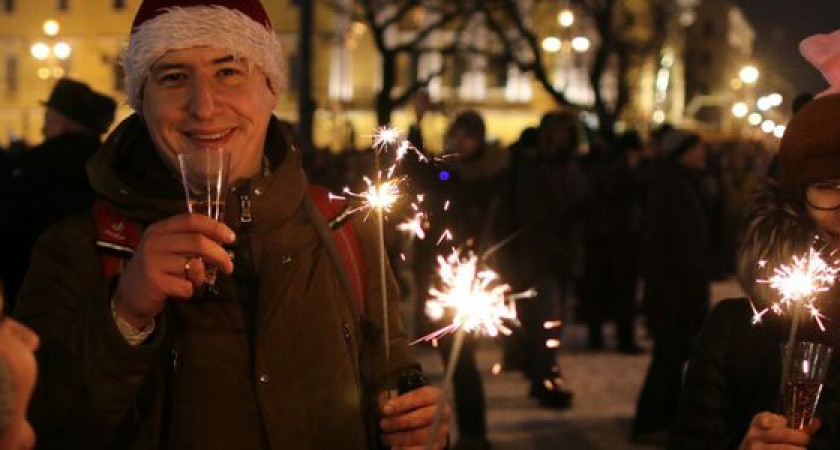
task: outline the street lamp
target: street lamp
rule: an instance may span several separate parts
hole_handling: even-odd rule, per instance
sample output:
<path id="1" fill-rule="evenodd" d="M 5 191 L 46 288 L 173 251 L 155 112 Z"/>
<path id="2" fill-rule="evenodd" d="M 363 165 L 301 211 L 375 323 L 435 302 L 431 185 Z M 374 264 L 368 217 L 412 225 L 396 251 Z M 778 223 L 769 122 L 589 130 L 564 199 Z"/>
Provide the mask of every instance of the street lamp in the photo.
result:
<path id="1" fill-rule="evenodd" d="M 51 78 L 59 78 L 63 77 L 66 71 L 66 62 L 72 53 L 72 48 L 69 43 L 62 41 L 58 41 L 51 45 L 47 42 L 41 41 L 37 41 L 30 47 L 30 52 L 34 59 L 45 63 L 37 71 L 38 77 L 44 80 Z M 58 34 L 60 30 L 60 24 L 55 20 L 50 19 L 44 22 L 41 29 L 48 38 L 55 38 Z"/>
<path id="2" fill-rule="evenodd" d="M 573 50 L 579 53 L 583 53 L 589 50 L 591 44 L 588 38 L 581 36 L 573 38 L 571 42 L 571 46 Z"/>
<path id="3" fill-rule="evenodd" d="M 545 51 L 550 53 L 554 53 L 558 52 L 561 48 L 562 44 L 559 38 L 552 36 L 544 38 L 542 42 L 542 47 Z"/>
<path id="4" fill-rule="evenodd" d="M 567 9 L 562 9 L 558 14 L 557 20 L 559 25 L 564 28 L 570 28 L 574 23 L 574 14 L 571 10 Z"/>
<path id="5" fill-rule="evenodd" d="M 746 65 L 740 69 L 739 76 L 740 80 L 747 84 L 752 84 L 756 83 L 759 77 L 759 70 L 755 66 L 751 65 Z"/>
<path id="6" fill-rule="evenodd" d="M 732 105 L 732 114 L 737 118 L 742 118 L 746 116 L 749 112 L 749 108 L 747 104 L 743 102 L 738 102 Z"/>
<path id="7" fill-rule="evenodd" d="M 762 123 L 763 117 L 758 113 L 753 113 L 749 114 L 748 118 L 748 122 L 752 125 L 756 126 Z"/>

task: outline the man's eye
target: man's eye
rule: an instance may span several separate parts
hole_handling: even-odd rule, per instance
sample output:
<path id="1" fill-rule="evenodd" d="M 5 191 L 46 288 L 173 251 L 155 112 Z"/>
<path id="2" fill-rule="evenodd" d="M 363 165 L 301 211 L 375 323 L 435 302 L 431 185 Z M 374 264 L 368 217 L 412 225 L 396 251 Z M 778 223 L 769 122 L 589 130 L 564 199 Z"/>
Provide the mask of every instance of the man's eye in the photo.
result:
<path id="1" fill-rule="evenodd" d="M 186 74 L 179 72 L 171 72 L 162 74 L 159 78 L 159 82 L 166 84 L 170 84 L 175 83 L 182 81 L 186 79 Z"/>
<path id="2" fill-rule="evenodd" d="M 240 76 L 245 74 L 240 70 L 235 68 L 231 68 L 229 67 L 227 68 L 222 68 L 218 71 L 218 75 L 223 77 Z"/>

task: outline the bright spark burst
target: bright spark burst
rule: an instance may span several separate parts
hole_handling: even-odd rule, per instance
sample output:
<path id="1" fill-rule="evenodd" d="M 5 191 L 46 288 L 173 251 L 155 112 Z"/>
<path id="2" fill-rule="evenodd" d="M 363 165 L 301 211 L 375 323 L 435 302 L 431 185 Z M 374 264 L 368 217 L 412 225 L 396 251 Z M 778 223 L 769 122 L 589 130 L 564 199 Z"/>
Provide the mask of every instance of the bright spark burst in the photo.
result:
<path id="1" fill-rule="evenodd" d="M 500 333 L 511 334 L 510 330 L 505 324 L 505 320 L 515 321 L 517 317 L 515 303 L 508 294 L 511 288 L 500 280 L 498 274 L 489 269 L 479 269 L 478 264 L 478 257 L 473 254 L 463 257 L 454 249 L 448 257 L 438 256 L 438 272 L 442 285 L 440 289 L 434 288 L 429 289 L 431 297 L 426 304 L 426 314 L 434 320 L 441 320 L 448 311 L 453 315 L 452 323 L 414 342 L 433 340 L 462 328 L 465 332 L 476 332 L 495 337 Z"/>
<path id="2" fill-rule="evenodd" d="M 759 310 L 752 304 L 753 314 L 752 323 L 756 324 L 761 322 L 763 315 L 769 310 L 781 315 L 785 308 L 789 308 L 797 303 L 802 305 L 816 321 L 819 327 L 824 331 L 824 327 L 822 323 L 823 316 L 814 304 L 817 294 L 827 291 L 834 283 L 840 268 L 826 263 L 817 250 L 812 248 L 804 255 L 794 257 L 791 265 L 783 264 L 773 269 L 773 276 L 768 279 L 760 279 L 756 282 L 767 284 L 778 292 L 780 296 L 780 300 L 767 308 Z M 767 263 L 762 261 L 758 264 L 762 267 Z"/>
<path id="3" fill-rule="evenodd" d="M 379 210 L 389 214 L 393 205 L 399 200 L 400 196 L 399 185 L 404 181 L 404 177 L 394 178 L 390 178 L 379 183 L 376 183 L 366 176 L 364 180 L 367 185 L 367 190 L 360 193 L 353 192 L 346 186 L 343 191 L 345 195 L 363 200 L 362 204 L 351 211 L 351 213 L 361 210 L 366 209 L 370 211 Z"/>
<path id="4" fill-rule="evenodd" d="M 388 150 L 392 146 L 402 139 L 402 134 L 399 130 L 390 126 L 382 126 L 377 128 L 373 136 L 373 142 L 372 146 L 374 150 L 381 153 Z"/>

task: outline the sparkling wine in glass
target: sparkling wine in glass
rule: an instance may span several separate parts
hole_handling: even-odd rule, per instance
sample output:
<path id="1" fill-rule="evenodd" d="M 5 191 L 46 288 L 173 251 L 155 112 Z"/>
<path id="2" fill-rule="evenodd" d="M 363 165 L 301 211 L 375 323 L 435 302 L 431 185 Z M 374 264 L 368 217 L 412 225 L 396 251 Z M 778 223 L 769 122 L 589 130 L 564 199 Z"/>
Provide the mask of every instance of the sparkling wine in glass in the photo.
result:
<path id="1" fill-rule="evenodd" d="M 177 154 L 181 178 L 186 197 L 187 208 L 190 213 L 202 214 L 221 222 L 224 217 L 226 191 L 230 160 L 230 154 L 220 147 L 213 149 L 194 149 Z M 205 269 L 206 284 L 211 291 L 215 289 L 215 284 L 217 276 L 217 267 L 210 266 Z"/>
<path id="2" fill-rule="evenodd" d="M 786 378 L 783 382 L 782 396 L 780 400 L 782 413 L 787 417 L 789 428 L 804 429 L 808 427 L 815 413 L 822 389 L 825 376 L 830 360 L 832 352 L 832 347 L 820 343 L 800 341 L 794 343 L 793 349 L 790 353 L 790 361 L 785 371 Z M 782 349 L 783 361 L 786 354 L 787 345 L 783 345 Z"/>

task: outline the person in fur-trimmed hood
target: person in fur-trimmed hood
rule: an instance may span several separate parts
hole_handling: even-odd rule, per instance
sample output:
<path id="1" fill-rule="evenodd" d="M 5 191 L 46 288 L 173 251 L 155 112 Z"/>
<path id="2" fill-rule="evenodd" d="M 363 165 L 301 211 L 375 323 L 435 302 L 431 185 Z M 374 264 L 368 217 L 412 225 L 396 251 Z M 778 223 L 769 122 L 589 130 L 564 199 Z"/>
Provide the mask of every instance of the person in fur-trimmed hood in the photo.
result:
<path id="1" fill-rule="evenodd" d="M 779 155 L 779 177 L 768 181 L 758 192 L 748 216 L 748 225 L 739 253 L 739 276 L 748 298 L 724 300 L 717 305 L 703 328 L 689 364 L 679 410 L 671 429 L 668 449 L 754 449 L 775 448 L 798 449 L 840 449 L 840 398 L 837 391 L 840 378 L 840 358 L 836 355 L 840 337 L 840 288 L 836 285 L 818 296 L 815 304 L 823 314 L 824 332 L 810 315 L 798 324 L 797 340 L 827 343 L 835 349 L 814 420 L 803 430 L 787 428 L 787 419 L 778 413 L 782 360 L 781 347 L 789 338 L 791 315 L 768 312 L 760 316 L 756 314 L 779 300 L 778 294 L 757 279 L 768 279 L 774 266 L 791 263 L 793 257 L 806 254 L 811 247 L 820 250 L 826 260 L 840 248 L 840 137 L 836 125 L 840 119 L 840 94 L 819 97 L 802 108 L 792 119 L 782 140 Z"/>
<path id="2" fill-rule="evenodd" d="M 259 0 L 143 0 L 136 15 L 124 60 L 129 103 L 137 112 L 119 125 L 88 165 L 88 174 L 104 208 L 71 218 L 46 233 L 37 246 L 14 313 L 42 337 L 38 358 L 41 374 L 30 413 L 41 448 L 330 449 L 417 448 L 431 441 L 437 450 L 447 445 L 448 407 L 437 436 L 429 436 L 440 389 L 426 386 L 401 395 L 380 396 L 402 372 L 420 370 L 407 345 L 394 279 L 388 269 L 387 283 L 379 284 L 375 229 L 359 217 L 351 221 L 360 252 L 339 255 L 338 245 L 311 198 L 299 154 L 273 112 L 284 89 L 285 55 Z M 220 223 L 200 214 L 188 214 L 179 177 L 177 154 L 188 150 L 207 151 L 220 148 L 230 155 L 229 183 L 223 193 L 227 207 Z M 206 266 L 218 267 L 215 294 L 208 295 Z M 127 243 L 135 230 L 139 237 L 132 251 L 107 239 L 123 235 Z M 344 256 L 362 258 L 357 278 L 342 261 Z M 383 290 L 387 290 L 389 333 L 383 331 Z M 124 256 L 121 265 L 110 265 L 113 250 Z M 351 276 L 363 290 L 349 287 Z M 102 227 L 103 210 L 111 225 Z"/>

